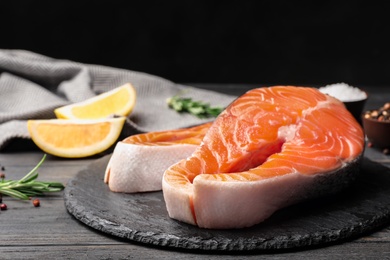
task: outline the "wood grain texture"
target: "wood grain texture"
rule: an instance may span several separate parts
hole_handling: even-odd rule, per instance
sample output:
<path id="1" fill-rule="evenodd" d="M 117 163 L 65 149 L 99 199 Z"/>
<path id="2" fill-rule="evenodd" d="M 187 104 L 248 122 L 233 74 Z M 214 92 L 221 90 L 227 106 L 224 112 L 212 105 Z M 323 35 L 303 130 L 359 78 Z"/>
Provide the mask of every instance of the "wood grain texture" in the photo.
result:
<path id="1" fill-rule="evenodd" d="M 238 256 L 233 253 L 224 254 L 211 252 L 207 253 L 196 251 L 168 250 L 125 240 L 99 232 L 81 223 L 68 213 L 64 204 L 63 193 L 62 192 L 41 198 L 41 207 L 35 208 L 28 202 L 15 200 L 8 197 L 3 197 L 9 209 L 0 213 L 0 259 L 260 259 L 381 259 L 390 258 L 390 226 L 383 227 L 357 238 L 319 248 L 313 248 L 309 250 L 298 250 L 279 253 L 274 252 L 250 254 L 250 253 Z M 51 180 L 60 181 L 65 184 L 78 173 L 99 157 L 75 160 L 63 159 L 48 156 L 46 160 L 39 171 L 41 180 Z M 11 151 L 0 153 L 0 165 L 4 165 L 6 175 L 10 178 L 22 177 L 42 158 L 42 152 L 35 149 L 23 149 L 23 144 Z M 390 89 L 385 87 L 381 88 L 370 88 L 370 98 L 365 106 L 372 108 L 383 105 L 382 101 L 390 101 Z M 238 95 L 253 87 L 248 85 L 220 84 L 199 84 L 195 86 Z M 385 166 L 390 168 L 390 157 L 375 149 L 367 148 L 365 152 L 366 157 Z"/>

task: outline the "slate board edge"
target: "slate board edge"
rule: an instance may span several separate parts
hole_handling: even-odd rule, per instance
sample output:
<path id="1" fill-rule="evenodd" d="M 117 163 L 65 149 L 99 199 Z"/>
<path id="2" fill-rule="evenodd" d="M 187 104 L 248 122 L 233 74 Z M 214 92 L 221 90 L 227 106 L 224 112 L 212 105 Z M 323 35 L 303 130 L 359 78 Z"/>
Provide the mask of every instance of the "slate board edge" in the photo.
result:
<path id="1" fill-rule="evenodd" d="M 217 241 L 214 239 L 205 239 L 198 237 L 179 237 L 164 233 L 158 233 L 151 231 L 145 231 L 133 230 L 121 224 L 114 223 L 109 220 L 101 218 L 92 212 L 87 212 L 82 205 L 78 205 L 78 201 L 74 197 L 72 193 L 77 186 L 72 178 L 66 187 L 64 194 L 65 205 L 68 212 L 81 222 L 94 229 L 113 236 L 142 244 L 174 249 L 182 249 L 208 251 L 242 252 L 261 251 L 279 251 L 303 249 L 325 246 L 336 243 L 341 243 L 358 237 L 364 234 L 372 232 L 388 223 L 390 219 L 390 212 L 384 212 L 380 215 L 365 222 L 362 222 L 344 229 L 328 231 L 320 231 L 313 233 L 289 237 L 285 236 L 277 236 L 272 239 L 255 238 L 238 240 L 224 239 Z M 93 162 L 87 169 L 80 172 L 81 173 L 87 170 L 97 162 Z M 106 160 L 107 155 L 102 160 Z"/>

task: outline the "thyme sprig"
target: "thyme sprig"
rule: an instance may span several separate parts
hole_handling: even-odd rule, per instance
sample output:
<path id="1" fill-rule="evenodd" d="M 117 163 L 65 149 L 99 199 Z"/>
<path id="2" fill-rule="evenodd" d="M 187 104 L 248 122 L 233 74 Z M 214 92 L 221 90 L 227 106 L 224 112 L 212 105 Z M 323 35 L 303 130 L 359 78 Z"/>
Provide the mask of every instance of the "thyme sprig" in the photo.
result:
<path id="1" fill-rule="evenodd" d="M 0 194 L 7 195 L 19 199 L 23 200 L 27 200 L 34 196 L 41 196 L 45 194 L 43 193 L 50 192 L 56 192 L 60 191 L 64 189 L 64 184 L 57 182 L 49 182 L 37 181 L 38 175 L 38 169 L 44 161 L 46 157 L 46 153 L 39 163 L 27 174 L 23 178 L 19 180 L 5 180 L 3 177 L 0 181 Z"/>
<path id="2" fill-rule="evenodd" d="M 205 118 L 216 117 L 225 109 L 222 107 L 213 107 L 208 103 L 207 103 L 200 101 L 195 101 L 190 98 L 181 97 L 178 95 L 176 95 L 166 100 L 168 101 L 167 102 L 168 106 L 176 111 L 181 113 L 186 112 L 198 117 L 199 118 Z"/>

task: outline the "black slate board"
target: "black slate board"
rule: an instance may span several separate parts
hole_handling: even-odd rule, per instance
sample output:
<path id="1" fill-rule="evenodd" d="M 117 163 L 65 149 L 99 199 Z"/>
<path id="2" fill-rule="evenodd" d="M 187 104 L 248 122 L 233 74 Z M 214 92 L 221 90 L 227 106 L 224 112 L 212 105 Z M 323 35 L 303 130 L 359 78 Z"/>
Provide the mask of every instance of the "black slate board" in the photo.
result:
<path id="1" fill-rule="evenodd" d="M 162 192 L 154 192 L 134 194 L 111 193 L 103 181 L 104 173 L 109 157 L 109 155 L 95 161 L 86 169 L 81 171 L 67 184 L 64 195 L 66 208 L 75 218 L 92 228 L 111 235 L 147 245 L 159 246 L 169 249 L 189 249 L 205 251 L 251 252 L 269 250 L 301 249 L 316 246 L 316 247 L 353 239 L 390 223 L 390 169 L 364 158 L 361 174 L 351 187 L 336 195 L 299 204 L 280 210 L 266 221 L 250 228 L 231 230 L 211 230 L 203 229 L 170 219 L 167 214 Z"/>

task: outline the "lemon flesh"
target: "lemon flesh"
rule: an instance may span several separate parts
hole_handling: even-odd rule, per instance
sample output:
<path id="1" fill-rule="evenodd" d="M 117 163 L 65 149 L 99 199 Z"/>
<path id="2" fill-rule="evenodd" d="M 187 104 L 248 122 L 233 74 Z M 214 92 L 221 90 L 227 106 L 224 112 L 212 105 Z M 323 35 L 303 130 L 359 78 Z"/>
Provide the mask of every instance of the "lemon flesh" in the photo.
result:
<path id="1" fill-rule="evenodd" d="M 28 130 L 33 141 L 40 149 L 49 154 L 60 157 L 71 158 L 79 158 L 91 156 L 97 154 L 106 150 L 116 142 L 120 135 L 125 121 L 125 117 L 121 117 L 119 118 L 88 120 L 72 119 L 58 119 L 36 120 L 28 120 L 27 124 Z"/>
<path id="2" fill-rule="evenodd" d="M 114 115 L 119 116 L 127 116 L 131 113 L 134 108 L 136 101 L 136 92 L 133 86 L 129 83 L 86 100 L 81 102 L 75 103 L 55 109 L 54 112 L 57 118 L 62 119 L 93 119 L 106 118 Z"/>

